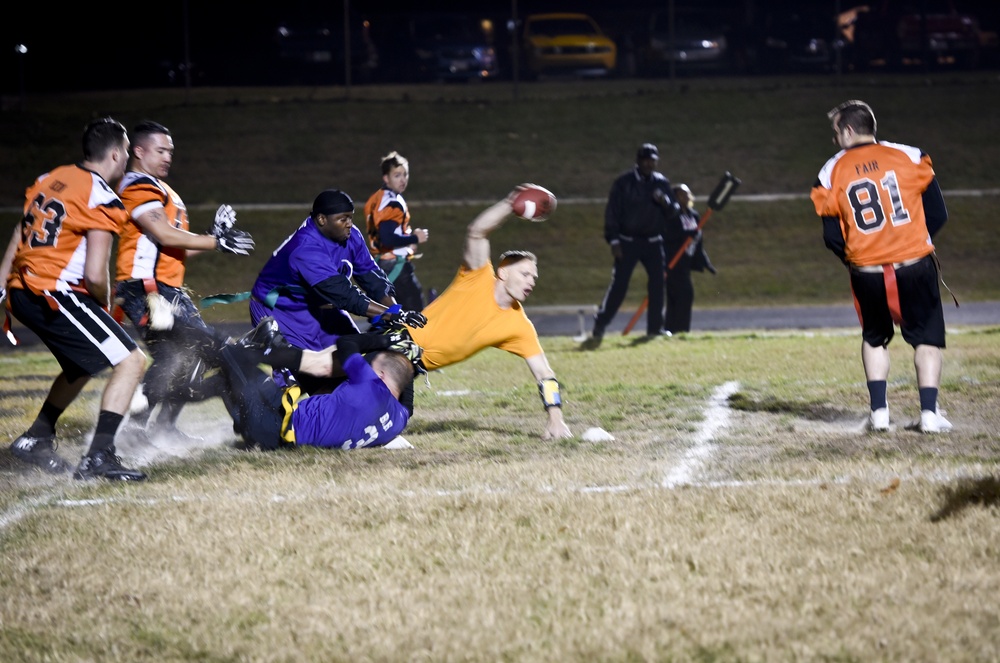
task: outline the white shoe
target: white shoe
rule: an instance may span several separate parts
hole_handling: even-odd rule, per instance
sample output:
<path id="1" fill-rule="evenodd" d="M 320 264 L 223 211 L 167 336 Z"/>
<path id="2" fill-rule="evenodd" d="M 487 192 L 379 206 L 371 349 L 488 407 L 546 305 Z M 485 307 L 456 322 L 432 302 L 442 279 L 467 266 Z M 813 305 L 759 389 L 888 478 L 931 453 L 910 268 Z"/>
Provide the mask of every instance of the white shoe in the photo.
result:
<path id="1" fill-rule="evenodd" d="M 951 423 L 937 411 L 923 410 L 920 416 L 920 431 L 924 433 L 944 433 L 950 431 L 953 427 Z"/>
<path id="2" fill-rule="evenodd" d="M 867 425 L 867 430 L 872 431 L 887 431 L 890 429 L 889 418 L 889 411 L 887 407 L 883 407 L 871 411 Z"/>

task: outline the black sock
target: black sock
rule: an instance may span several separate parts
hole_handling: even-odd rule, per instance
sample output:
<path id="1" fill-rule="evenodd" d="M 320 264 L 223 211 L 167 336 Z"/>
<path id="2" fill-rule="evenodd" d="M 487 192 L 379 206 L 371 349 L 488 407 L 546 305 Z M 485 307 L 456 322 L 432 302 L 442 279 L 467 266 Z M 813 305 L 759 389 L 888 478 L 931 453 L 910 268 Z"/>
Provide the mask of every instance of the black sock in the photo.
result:
<path id="1" fill-rule="evenodd" d="M 88 454 L 101 450 L 110 450 L 114 448 L 114 438 L 118 428 L 123 420 L 123 415 L 108 411 L 102 410 L 99 415 L 97 426 Z"/>
<path id="2" fill-rule="evenodd" d="M 55 425 L 64 410 L 59 408 L 47 401 L 45 401 L 42 406 L 39 413 L 26 434 L 31 437 L 47 437 L 55 434 Z"/>
<path id="3" fill-rule="evenodd" d="M 932 387 L 919 387 L 919 397 L 921 409 L 923 411 L 936 411 L 937 407 L 938 388 Z"/>
<path id="4" fill-rule="evenodd" d="M 878 380 L 876 381 L 868 381 L 867 384 L 870 396 L 870 409 L 873 411 L 878 409 L 887 407 L 887 380 Z"/>

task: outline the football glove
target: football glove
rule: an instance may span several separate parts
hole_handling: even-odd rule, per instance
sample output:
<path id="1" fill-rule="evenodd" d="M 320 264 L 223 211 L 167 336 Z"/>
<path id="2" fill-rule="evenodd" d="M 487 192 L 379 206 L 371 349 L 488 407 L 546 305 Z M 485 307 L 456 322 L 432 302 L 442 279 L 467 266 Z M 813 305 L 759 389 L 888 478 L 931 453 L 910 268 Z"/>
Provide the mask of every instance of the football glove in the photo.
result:
<path id="1" fill-rule="evenodd" d="M 210 234 L 215 237 L 219 238 L 233 229 L 236 222 L 236 211 L 229 205 L 221 205 L 216 212 L 214 223 Z"/>
<path id="2" fill-rule="evenodd" d="M 404 355 L 412 364 L 416 373 L 423 374 L 427 372 L 422 363 L 422 348 L 413 341 L 407 338 L 392 344 L 387 349 Z"/>
<path id="3" fill-rule="evenodd" d="M 414 311 L 403 311 L 399 304 L 394 304 L 384 312 L 377 316 L 372 321 L 372 326 L 377 330 L 383 330 L 389 327 L 403 325 L 419 328 L 424 327 L 428 321 L 422 313 Z"/>
<path id="4" fill-rule="evenodd" d="M 249 233 L 232 227 L 216 236 L 217 242 L 216 249 L 221 252 L 242 255 L 249 255 L 254 248 L 254 241 Z"/>
<path id="5" fill-rule="evenodd" d="M 408 341 L 412 339 L 407 329 L 401 325 L 390 325 L 379 332 L 385 336 L 387 341 L 390 345 L 398 343 L 402 341 Z"/>

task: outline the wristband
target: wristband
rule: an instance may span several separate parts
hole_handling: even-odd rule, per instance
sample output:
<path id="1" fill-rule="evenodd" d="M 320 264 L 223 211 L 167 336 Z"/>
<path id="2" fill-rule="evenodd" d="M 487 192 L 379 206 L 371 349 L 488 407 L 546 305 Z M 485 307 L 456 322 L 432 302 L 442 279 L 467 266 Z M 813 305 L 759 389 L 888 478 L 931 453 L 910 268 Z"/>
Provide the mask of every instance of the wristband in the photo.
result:
<path id="1" fill-rule="evenodd" d="M 376 316 L 372 320 L 372 325 L 377 324 L 382 321 L 383 316 L 387 315 L 391 316 L 399 313 L 403 310 L 400 304 L 394 304 L 385 311 Z"/>
<path id="2" fill-rule="evenodd" d="M 545 378 L 539 381 L 539 393 L 544 406 L 546 410 L 552 407 L 561 407 L 560 383 L 554 378 Z"/>

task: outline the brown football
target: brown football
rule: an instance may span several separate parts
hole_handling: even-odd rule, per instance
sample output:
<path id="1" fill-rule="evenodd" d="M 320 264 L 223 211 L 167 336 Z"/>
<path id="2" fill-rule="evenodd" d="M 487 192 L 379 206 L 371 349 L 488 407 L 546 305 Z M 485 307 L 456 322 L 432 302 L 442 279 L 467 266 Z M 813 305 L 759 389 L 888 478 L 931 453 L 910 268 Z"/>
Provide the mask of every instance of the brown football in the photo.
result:
<path id="1" fill-rule="evenodd" d="M 554 211 L 557 205 L 557 199 L 550 191 L 538 185 L 528 183 L 521 185 L 521 189 L 515 194 L 512 204 L 514 214 L 524 219 L 537 222 L 546 220 Z"/>

